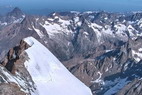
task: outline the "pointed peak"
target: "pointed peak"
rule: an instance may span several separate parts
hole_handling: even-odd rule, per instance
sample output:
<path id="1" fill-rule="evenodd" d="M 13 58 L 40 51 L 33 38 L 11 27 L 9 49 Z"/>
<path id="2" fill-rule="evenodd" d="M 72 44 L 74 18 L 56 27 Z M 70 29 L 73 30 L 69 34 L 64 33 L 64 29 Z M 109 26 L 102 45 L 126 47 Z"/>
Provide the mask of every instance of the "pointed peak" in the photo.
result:
<path id="1" fill-rule="evenodd" d="M 14 16 L 15 17 L 24 15 L 24 14 L 20 8 L 16 7 L 12 10 L 12 11 L 7 14 L 9 16 Z"/>
<path id="2" fill-rule="evenodd" d="M 14 12 L 22 12 L 20 8 L 16 7 L 11 11 Z"/>

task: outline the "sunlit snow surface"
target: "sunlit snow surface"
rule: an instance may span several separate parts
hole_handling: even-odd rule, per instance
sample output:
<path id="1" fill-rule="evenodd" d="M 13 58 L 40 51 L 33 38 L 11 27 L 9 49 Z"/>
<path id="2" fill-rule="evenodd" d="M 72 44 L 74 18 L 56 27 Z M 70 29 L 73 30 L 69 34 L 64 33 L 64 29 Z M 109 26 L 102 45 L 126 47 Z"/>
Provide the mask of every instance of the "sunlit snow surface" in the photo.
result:
<path id="1" fill-rule="evenodd" d="M 91 90 L 80 81 L 71 74 L 62 64 L 48 49 L 41 44 L 35 39 L 32 37 L 29 37 L 24 39 L 24 41 L 28 43 L 31 47 L 26 50 L 27 53 L 29 58 L 30 59 L 25 62 L 25 65 L 37 87 L 37 88 L 39 95 L 92 95 Z"/>

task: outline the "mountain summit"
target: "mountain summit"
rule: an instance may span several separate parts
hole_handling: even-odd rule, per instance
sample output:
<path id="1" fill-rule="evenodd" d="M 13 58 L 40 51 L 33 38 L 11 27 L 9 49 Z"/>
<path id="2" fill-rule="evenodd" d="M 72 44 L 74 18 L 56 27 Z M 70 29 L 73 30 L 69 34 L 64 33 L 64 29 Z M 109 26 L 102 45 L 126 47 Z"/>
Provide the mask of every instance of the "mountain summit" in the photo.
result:
<path id="1" fill-rule="evenodd" d="M 22 15 L 24 15 L 24 14 L 21 9 L 20 9 L 17 7 L 15 7 L 12 11 L 7 14 L 9 16 L 18 17 Z"/>
<path id="2" fill-rule="evenodd" d="M 28 93 L 32 95 L 46 95 L 44 94 L 48 93 L 48 95 L 92 95 L 91 90 L 86 86 L 79 80 L 68 71 L 63 65 L 50 51 L 34 38 L 32 37 L 28 37 L 21 41 L 21 45 L 10 50 L 8 55 L 4 61 L 3 60 L 2 65 L 6 67 L 6 69 L 10 71 L 15 76 L 11 75 L 8 76 L 14 77 L 13 80 L 12 80 L 8 82 L 13 82 L 20 87 L 23 88 L 22 92 Z M 18 82 L 14 82 L 18 80 L 20 81 Z M 32 82 L 34 82 L 35 85 L 34 86 Z M 25 89 L 29 89 L 28 91 Z M 25 74 L 26 76 L 26 77 L 24 76 Z M 22 66 L 23 68 L 20 67 Z"/>
<path id="3" fill-rule="evenodd" d="M 48 93 L 48 95 L 92 95 L 91 92 L 91 90 L 80 81 L 71 74 L 62 64 L 48 49 L 41 44 L 35 39 L 33 37 L 29 37 L 24 39 L 24 41 L 31 47 L 27 49 L 26 52 L 29 58 L 24 64 L 25 64 L 25 66 L 29 72 L 31 76 L 37 87 L 37 92 L 38 90 L 39 95 L 45 95 L 45 93 Z"/>

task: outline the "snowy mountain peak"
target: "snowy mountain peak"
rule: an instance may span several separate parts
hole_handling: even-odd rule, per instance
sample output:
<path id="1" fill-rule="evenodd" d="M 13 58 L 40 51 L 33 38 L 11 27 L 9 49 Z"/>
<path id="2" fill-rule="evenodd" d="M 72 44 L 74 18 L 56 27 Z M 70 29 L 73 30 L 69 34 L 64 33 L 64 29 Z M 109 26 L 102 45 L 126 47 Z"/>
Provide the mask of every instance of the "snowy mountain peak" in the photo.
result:
<path id="1" fill-rule="evenodd" d="M 45 95 L 45 93 L 48 93 L 48 95 L 92 95 L 91 90 L 80 81 L 71 74 L 62 64 L 50 51 L 35 39 L 32 37 L 27 37 L 29 38 L 25 38 L 24 41 L 31 46 L 31 47 L 26 50 L 27 56 L 28 54 L 29 59 L 24 63 L 31 76 L 37 87 L 38 94 L 38 95 Z M 37 95 L 37 94 L 33 94 L 33 95 Z"/>

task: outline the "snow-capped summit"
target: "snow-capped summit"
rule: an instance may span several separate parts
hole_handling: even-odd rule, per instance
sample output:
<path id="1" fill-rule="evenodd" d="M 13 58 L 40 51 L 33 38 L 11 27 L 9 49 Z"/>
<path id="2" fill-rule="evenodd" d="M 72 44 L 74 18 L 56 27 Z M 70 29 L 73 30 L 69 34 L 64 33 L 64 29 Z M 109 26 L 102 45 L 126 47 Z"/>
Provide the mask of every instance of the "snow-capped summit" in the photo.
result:
<path id="1" fill-rule="evenodd" d="M 80 81 L 71 74 L 62 64 L 50 51 L 35 39 L 32 37 L 27 37 L 29 38 L 25 38 L 24 41 L 31 46 L 26 50 L 27 56 L 28 54 L 29 59 L 24 63 L 31 76 L 37 87 L 38 95 L 45 95 L 47 92 L 47 95 L 92 95 L 91 90 Z M 37 94 L 33 94 L 33 95 L 37 95 Z"/>

